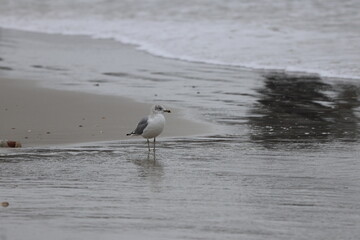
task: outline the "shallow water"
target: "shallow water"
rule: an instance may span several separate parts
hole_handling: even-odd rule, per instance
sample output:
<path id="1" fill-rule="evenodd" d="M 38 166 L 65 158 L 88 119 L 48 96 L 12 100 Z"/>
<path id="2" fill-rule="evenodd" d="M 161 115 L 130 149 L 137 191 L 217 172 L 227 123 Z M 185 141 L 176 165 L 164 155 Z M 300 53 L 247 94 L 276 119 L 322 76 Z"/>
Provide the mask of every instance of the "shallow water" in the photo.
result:
<path id="1" fill-rule="evenodd" d="M 347 144 L 339 143 L 326 144 L 292 143 L 269 147 L 261 143 L 250 142 L 240 137 L 213 136 L 200 138 L 162 139 L 155 154 L 148 155 L 145 141 L 118 142 L 69 147 L 10 150 L 1 153 L 1 196 L 10 203 L 9 207 L 1 209 L 1 231 L 3 239 L 33 239 L 46 238 L 63 239 L 67 237 L 87 237 L 91 239 L 102 237 L 112 239 L 124 236 L 142 239 L 145 235 L 151 239 L 237 239 L 242 237 L 250 239 L 356 239 L 359 234 L 360 206 L 358 199 L 360 191 L 359 179 L 358 144 L 351 143 Z"/>
<path id="2" fill-rule="evenodd" d="M 139 239 L 203 239 L 357 239 L 360 233 L 359 123 L 359 83 L 346 79 L 322 79 L 315 75 L 274 72 L 257 72 L 239 68 L 175 61 L 153 57 L 109 41 L 90 41 L 83 38 L 51 36 L 6 31 L 2 38 L 2 65 L 12 70 L 1 70 L 2 77 L 28 77 L 43 80 L 43 86 L 128 96 L 145 101 L 153 101 L 189 109 L 189 116 L 209 121 L 216 125 L 216 134 L 183 138 L 159 138 L 157 152 L 148 154 L 145 140 L 120 141 L 67 146 L 11 149 L 0 149 L 0 200 L 10 202 L 8 208 L 0 207 L 0 239 L 64 239 L 68 238 L 115 239 L 122 237 Z"/>

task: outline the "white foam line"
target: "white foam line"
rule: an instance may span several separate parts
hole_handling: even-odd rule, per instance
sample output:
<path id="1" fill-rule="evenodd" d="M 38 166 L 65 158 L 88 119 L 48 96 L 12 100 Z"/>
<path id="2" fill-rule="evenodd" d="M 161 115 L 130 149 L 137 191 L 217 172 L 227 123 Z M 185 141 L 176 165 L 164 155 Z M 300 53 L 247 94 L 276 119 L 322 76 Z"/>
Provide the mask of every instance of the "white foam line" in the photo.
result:
<path id="1" fill-rule="evenodd" d="M 139 50 L 145 51 L 157 56 L 192 62 L 199 62 L 220 65 L 238 66 L 252 69 L 271 70 L 312 73 L 325 77 L 330 77 L 354 79 L 360 79 L 360 67 L 354 63 L 360 62 L 360 56 L 350 51 L 347 55 L 328 53 L 328 49 L 337 48 L 336 42 L 332 45 L 322 41 L 333 36 L 329 35 L 318 35 L 318 39 L 309 36 L 317 33 L 281 31 L 268 29 L 264 27 L 244 26 L 240 30 L 233 23 L 221 22 L 211 25 L 205 21 L 194 24 L 186 23 L 143 21 L 106 21 L 99 19 L 48 19 L 44 21 L 30 21 L 26 18 L 20 19 L 0 17 L 0 26 L 5 28 L 54 34 L 75 35 L 87 35 L 96 39 L 113 39 L 123 43 L 137 45 Z M 308 46 L 311 41 L 317 42 L 314 46 Z M 346 47 L 343 42 L 338 47 Z M 357 48 L 356 44 L 351 48 Z"/>

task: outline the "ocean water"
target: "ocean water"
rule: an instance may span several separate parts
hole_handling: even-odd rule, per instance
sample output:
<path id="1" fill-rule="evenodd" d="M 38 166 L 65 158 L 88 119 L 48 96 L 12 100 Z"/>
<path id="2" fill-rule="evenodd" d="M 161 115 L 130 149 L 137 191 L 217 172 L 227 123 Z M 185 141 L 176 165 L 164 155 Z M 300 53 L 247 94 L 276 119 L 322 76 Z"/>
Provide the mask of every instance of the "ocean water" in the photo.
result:
<path id="1" fill-rule="evenodd" d="M 360 130 L 359 126 L 360 108 L 357 58 L 358 18 L 356 1 L 161 1 L 110 1 L 0 1 L 0 26 L 9 28 L 75 35 L 83 34 L 87 36 L 69 36 L 42 34 L 0 29 L 0 77 L 38 80 L 43 87 L 125 96 L 141 101 L 154 102 L 185 109 L 189 117 L 213 123 L 214 131 L 205 136 L 159 138 L 157 152 L 148 154 L 144 139 L 72 145 L 0 150 L 0 201 L 9 201 L 9 207 L 0 207 L 0 239 L 179 239 L 357 239 L 360 234 Z M 137 44 L 141 51 L 118 41 Z M 92 42 L 89 37 L 105 39 Z"/>
<path id="2" fill-rule="evenodd" d="M 356 0 L 339 1 L 335 0 L 322 1 L 310 0 L 297 1 L 279 0 L 227 0 L 223 1 L 215 0 L 172 1 L 158 0 L 120 1 L 98 0 L 54 0 L 50 1 L 32 0 L 0 0 L 0 27 L 51 33 L 84 34 L 96 38 L 114 39 L 126 43 L 136 44 L 138 48 L 159 56 L 185 60 L 262 69 L 273 69 L 314 73 L 330 77 L 360 78 L 360 51 L 360 2 Z"/>

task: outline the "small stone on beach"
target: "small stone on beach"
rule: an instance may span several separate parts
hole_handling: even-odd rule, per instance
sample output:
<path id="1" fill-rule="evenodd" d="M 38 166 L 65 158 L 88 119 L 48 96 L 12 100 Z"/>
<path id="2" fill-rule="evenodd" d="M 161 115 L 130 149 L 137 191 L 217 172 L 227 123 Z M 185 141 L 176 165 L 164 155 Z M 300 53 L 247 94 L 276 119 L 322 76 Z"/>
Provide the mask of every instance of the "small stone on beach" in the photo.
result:
<path id="1" fill-rule="evenodd" d="M 8 207 L 9 206 L 9 202 L 1 202 L 2 207 Z"/>

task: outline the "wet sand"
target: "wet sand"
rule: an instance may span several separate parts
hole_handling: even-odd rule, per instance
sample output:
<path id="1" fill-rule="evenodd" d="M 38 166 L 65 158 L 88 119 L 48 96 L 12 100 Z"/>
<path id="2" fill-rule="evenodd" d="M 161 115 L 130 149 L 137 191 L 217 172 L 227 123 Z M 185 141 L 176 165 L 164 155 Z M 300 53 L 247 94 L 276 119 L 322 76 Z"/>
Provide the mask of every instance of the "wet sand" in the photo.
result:
<path id="1" fill-rule="evenodd" d="M 360 234 L 360 173 L 359 83 L 346 79 L 328 79 L 302 74 L 257 71 L 235 67 L 186 62 L 155 57 L 139 51 L 133 47 L 108 40 L 93 40 L 85 37 L 65 36 L 5 31 L 0 42 L 2 74 L 3 78 L 22 79 L 21 84 L 8 86 L 20 92 L 31 89 L 40 96 L 42 91 L 68 103 L 56 105 L 66 110 L 75 100 L 77 108 L 68 125 L 76 133 L 86 128 L 98 132 L 97 124 L 120 132 L 118 121 L 128 121 L 112 115 L 110 109 L 117 109 L 124 96 L 148 102 L 170 103 L 176 107 L 198 113 L 200 118 L 216 124 L 216 134 L 160 139 L 157 151 L 149 154 L 143 140 L 136 141 L 124 139 L 110 142 L 91 142 L 66 146 L 57 144 L 49 146 L 40 144 L 35 147 L 18 149 L 0 149 L 0 202 L 9 202 L 8 207 L 0 207 L 0 238 L 13 239 L 208 239 L 300 240 L 307 239 L 357 239 Z M 103 91 L 120 97 L 102 97 L 89 95 L 79 98 L 80 90 L 99 93 Z M 23 85 L 23 80 L 40 79 L 41 88 Z M 109 109 L 90 111 L 93 107 L 81 99 L 86 99 L 101 108 L 105 103 Z M 43 89 L 44 86 L 75 91 L 69 93 Z M 178 111 L 167 117 L 169 128 Z M 191 125 L 187 124 L 181 127 L 181 135 Z M 139 104 L 143 111 L 148 112 L 146 104 Z M 139 109 L 139 116 L 133 116 L 137 120 L 144 115 Z M 124 135 L 115 133 L 116 140 Z M 36 98 L 30 93 L 28 98 Z M 36 101 L 44 105 L 40 98 Z M 56 111 L 47 106 L 48 111 Z M 107 120 L 114 124 L 104 124 Z"/>
<path id="2" fill-rule="evenodd" d="M 143 103 L 138 103 L 126 98 L 100 95 L 70 91 L 64 91 L 42 88 L 36 82 L 28 80 L 18 80 L 1 78 L 0 81 L 1 86 L 0 91 L 0 114 L 1 118 L 0 131 L 0 139 L 12 140 L 21 142 L 23 146 L 32 146 L 62 144 L 128 139 L 132 137 L 126 137 L 126 133 L 131 132 L 141 118 L 149 113 L 152 105 Z M 174 109 L 172 114 L 166 114 L 167 124 L 162 136 L 181 136 L 203 134 L 210 131 L 209 126 L 186 119 L 181 116 L 182 111 L 178 109 Z"/>

